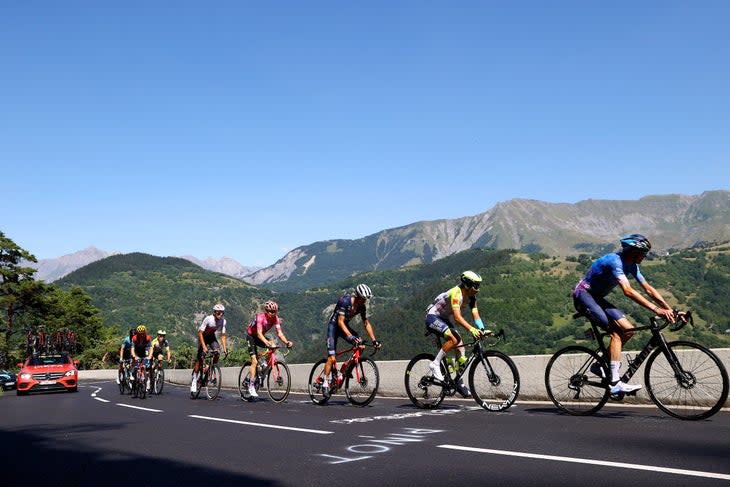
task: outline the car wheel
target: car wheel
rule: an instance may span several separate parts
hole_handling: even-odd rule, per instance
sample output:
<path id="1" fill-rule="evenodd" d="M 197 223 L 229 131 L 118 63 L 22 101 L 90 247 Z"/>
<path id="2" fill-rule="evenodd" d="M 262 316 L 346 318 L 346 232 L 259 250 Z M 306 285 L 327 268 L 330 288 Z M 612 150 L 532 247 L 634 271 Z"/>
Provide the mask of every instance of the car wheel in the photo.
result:
<path id="1" fill-rule="evenodd" d="M 27 394 L 27 391 L 24 391 L 16 390 L 17 395 L 19 396 L 23 396 Z"/>

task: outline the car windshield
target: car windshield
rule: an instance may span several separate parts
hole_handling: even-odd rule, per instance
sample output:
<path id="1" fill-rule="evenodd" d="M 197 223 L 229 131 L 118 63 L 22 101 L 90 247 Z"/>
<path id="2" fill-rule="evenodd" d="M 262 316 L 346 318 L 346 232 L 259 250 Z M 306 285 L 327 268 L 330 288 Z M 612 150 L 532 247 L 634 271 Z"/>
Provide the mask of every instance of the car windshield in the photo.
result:
<path id="1" fill-rule="evenodd" d="M 59 365 L 66 364 L 70 363 L 70 359 L 68 356 L 55 355 L 51 356 L 42 356 L 32 357 L 29 361 L 29 365 L 35 366 L 48 365 Z"/>

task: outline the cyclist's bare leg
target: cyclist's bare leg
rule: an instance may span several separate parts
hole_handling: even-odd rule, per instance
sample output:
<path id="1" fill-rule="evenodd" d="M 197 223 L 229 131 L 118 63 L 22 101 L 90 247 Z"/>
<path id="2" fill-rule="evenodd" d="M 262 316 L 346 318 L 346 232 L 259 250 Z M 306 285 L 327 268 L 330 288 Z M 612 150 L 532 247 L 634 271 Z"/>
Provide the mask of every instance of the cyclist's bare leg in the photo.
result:
<path id="1" fill-rule="evenodd" d="M 251 361 L 251 365 L 249 369 L 249 373 L 250 379 L 254 380 L 257 368 L 258 359 L 256 353 L 251 353 L 253 354 L 250 354 Z"/>
<path id="2" fill-rule="evenodd" d="M 609 353 L 611 376 L 611 384 L 618 383 L 620 376 L 621 354 L 624 344 L 634 335 L 633 331 L 625 331 L 634 327 L 625 316 L 612 322 L 609 331 L 611 339 L 609 345 Z"/>
<path id="3" fill-rule="evenodd" d="M 332 366 L 335 362 L 336 358 L 335 355 L 329 355 L 325 364 L 324 369 L 324 374 L 325 378 L 329 377 L 331 370 Z"/>

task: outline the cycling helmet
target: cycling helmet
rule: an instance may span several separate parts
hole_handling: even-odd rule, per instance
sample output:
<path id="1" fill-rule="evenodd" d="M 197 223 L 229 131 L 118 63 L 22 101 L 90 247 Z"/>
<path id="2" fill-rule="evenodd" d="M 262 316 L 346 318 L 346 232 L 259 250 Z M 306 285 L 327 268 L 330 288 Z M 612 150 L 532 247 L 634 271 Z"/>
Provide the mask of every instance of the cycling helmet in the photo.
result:
<path id="1" fill-rule="evenodd" d="M 651 244 L 648 239 L 644 236 L 640 234 L 631 234 L 622 238 L 620 241 L 622 248 L 625 249 L 634 248 L 644 253 L 648 253 L 651 248 Z"/>
<path id="2" fill-rule="evenodd" d="M 139 325 L 138 327 L 137 325 L 136 332 L 139 334 L 145 334 L 147 330 L 145 325 Z"/>
<path id="3" fill-rule="evenodd" d="M 264 308 L 266 312 L 277 313 L 278 311 L 278 304 L 272 300 L 269 300 L 264 303 Z"/>
<path id="4" fill-rule="evenodd" d="M 370 288 L 365 284 L 360 284 L 356 286 L 355 290 L 355 294 L 356 296 L 361 298 L 368 299 L 372 297 L 372 292 Z"/>
<path id="5" fill-rule="evenodd" d="M 161 335 L 164 336 L 166 335 L 166 331 L 164 330 L 158 330 L 157 335 Z"/>
<path id="6" fill-rule="evenodd" d="M 466 271 L 461 274 L 460 278 L 462 285 L 468 288 L 474 289 L 478 289 L 483 279 L 476 273 L 472 271 Z"/>
<path id="7" fill-rule="evenodd" d="M 214 305 L 213 310 L 215 311 L 219 311 L 223 312 L 225 311 L 225 307 L 222 304 L 218 303 L 219 304 Z"/>

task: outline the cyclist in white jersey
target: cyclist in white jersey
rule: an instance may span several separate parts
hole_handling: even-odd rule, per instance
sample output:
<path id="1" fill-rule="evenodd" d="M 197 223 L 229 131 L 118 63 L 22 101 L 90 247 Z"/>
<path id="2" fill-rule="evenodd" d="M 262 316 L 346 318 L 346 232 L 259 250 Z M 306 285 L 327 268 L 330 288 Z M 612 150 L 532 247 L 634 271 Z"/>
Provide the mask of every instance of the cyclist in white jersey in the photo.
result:
<path id="1" fill-rule="evenodd" d="M 228 353 L 227 344 L 226 325 L 226 321 L 223 316 L 225 309 L 223 305 L 219 303 L 214 306 L 213 314 L 206 316 L 197 330 L 198 348 L 190 389 L 192 393 L 196 393 L 198 375 L 202 365 L 202 356 L 207 352 L 209 348 L 216 351 L 221 349 L 216 337 L 216 331 L 220 331 L 224 355 Z M 217 363 L 218 357 L 217 353 L 213 361 Z"/>

